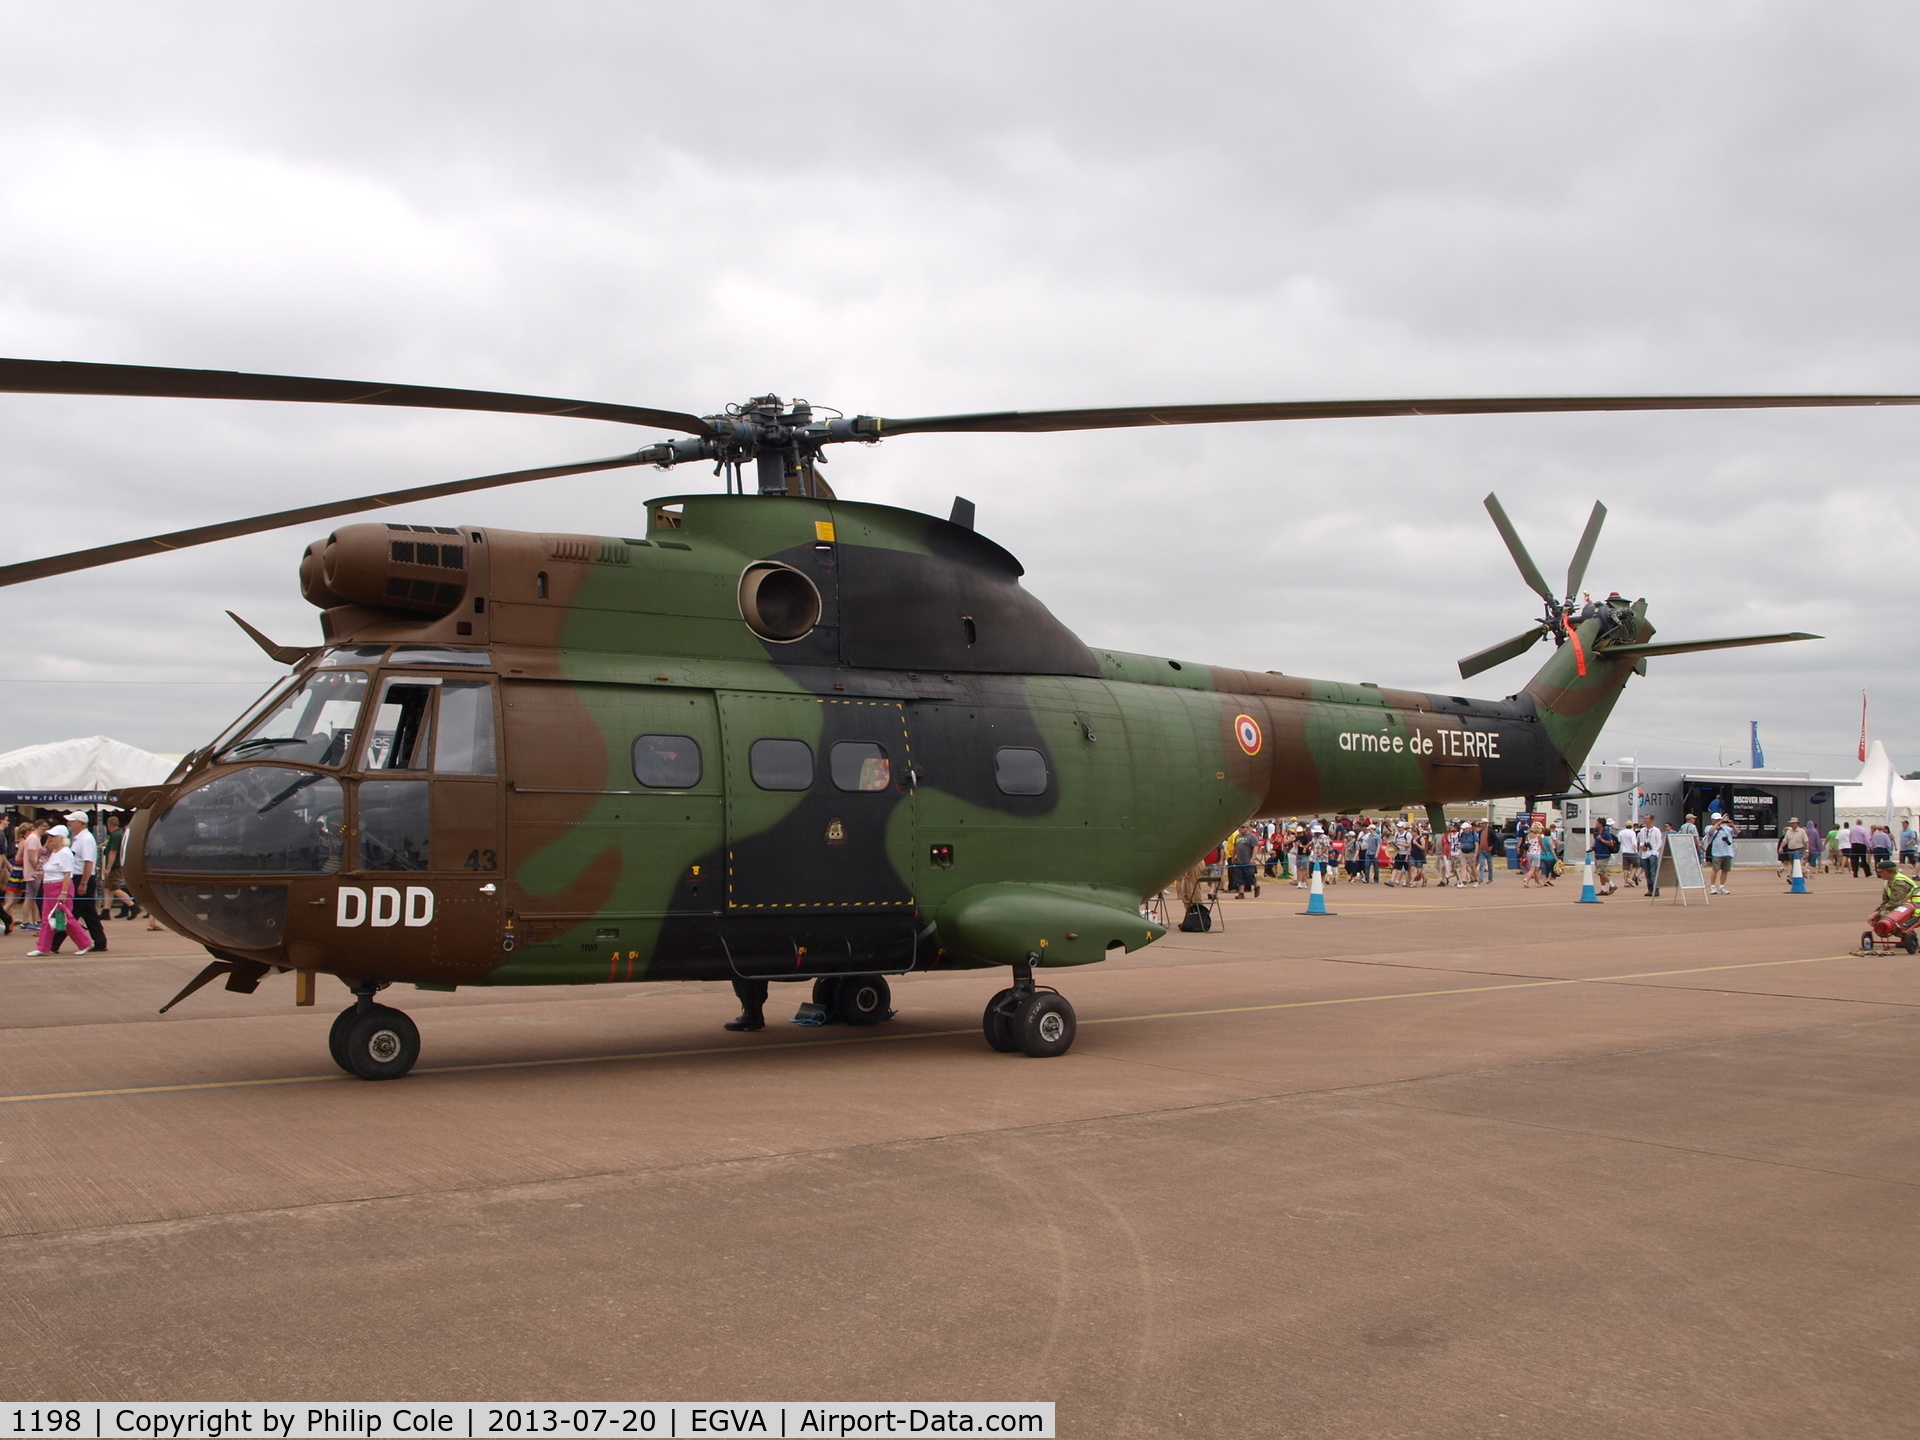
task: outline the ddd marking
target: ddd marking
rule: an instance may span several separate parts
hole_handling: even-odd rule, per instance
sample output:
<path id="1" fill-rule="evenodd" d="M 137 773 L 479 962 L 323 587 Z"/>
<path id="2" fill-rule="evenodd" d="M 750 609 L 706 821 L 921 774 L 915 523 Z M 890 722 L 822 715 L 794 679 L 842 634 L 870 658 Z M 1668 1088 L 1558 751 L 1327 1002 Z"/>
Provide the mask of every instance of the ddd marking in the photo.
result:
<path id="1" fill-rule="evenodd" d="M 434 916 L 435 898 L 431 888 L 419 886 L 398 887 L 376 886 L 368 890 L 351 886 L 341 886 L 338 892 L 335 924 L 340 928 L 352 928 L 367 924 L 374 928 L 386 928 L 401 924 L 407 927 L 422 927 L 430 924 Z"/>

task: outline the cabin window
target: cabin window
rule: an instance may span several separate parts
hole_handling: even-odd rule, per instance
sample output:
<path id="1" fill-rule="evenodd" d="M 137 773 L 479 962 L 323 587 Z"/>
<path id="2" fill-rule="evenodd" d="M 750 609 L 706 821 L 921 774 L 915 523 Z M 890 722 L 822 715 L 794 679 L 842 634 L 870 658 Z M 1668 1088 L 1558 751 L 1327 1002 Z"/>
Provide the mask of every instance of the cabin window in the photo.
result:
<path id="1" fill-rule="evenodd" d="M 245 738 L 220 753 L 220 760 L 271 759 L 323 766 L 340 765 L 348 753 L 369 679 L 364 671 L 316 671 L 246 732 Z"/>
<path id="2" fill-rule="evenodd" d="M 442 683 L 438 677 L 388 678 L 370 726 L 361 768 L 374 771 L 424 770 L 428 767 L 433 693 Z"/>
<path id="3" fill-rule="evenodd" d="M 887 790 L 891 784 L 891 770 L 890 761 L 883 747 L 871 742 L 846 741 L 837 743 L 830 750 L 830 772 L 833 783 L 840 791 L 871 792 Z"/>
<path id="4" fill-rule="evenodd" d="M 494 775 L 497 771 L 492 685 L 485 681 L 449 680 L 442 682 L 434 769 L 439 774 Z"/>
<path id="5" fill-rule="evenodd" d="M 361 869 L 375 871 L 426 870 L 429 863 L 429 784 L 422 780 L 366 781 L 359 786 L 358 823 Z"/>
<path id="6" fill-rule="evenodd" d="M 804 742 L 792 739 L 760 739 L 752 745 L 749 756 L 751 777 L 759 788 L 771 791 L 802 791 L 810 788 L 813 782 L 814 760 L 812 749 Z"/>
<path id="7" fill-rule="evenodd" d="M 685 735 L 649 734 L 637 737 L 632 746 L 633 772 L 638 783 L 650 788 L 685 790 L 698 786 L 703 774 L 703 759 L 700 747 L 694 739 Z"/>
<path id="8" fill-rule="evenodd" d="M 536 599 L 548 599 L 548 577 L 547 572 L 537 572 L 535 579 L 535 585 Z"/>
<path id="9" fill-rule="evenodd" d="M 1049 780 L 1045 756 L 1038 750 L 1020 747 L 1002 747 L 995 752 L 995 780 L 1000 792 L 1010 795 L 1038 795 L 1046 792 Z"/>

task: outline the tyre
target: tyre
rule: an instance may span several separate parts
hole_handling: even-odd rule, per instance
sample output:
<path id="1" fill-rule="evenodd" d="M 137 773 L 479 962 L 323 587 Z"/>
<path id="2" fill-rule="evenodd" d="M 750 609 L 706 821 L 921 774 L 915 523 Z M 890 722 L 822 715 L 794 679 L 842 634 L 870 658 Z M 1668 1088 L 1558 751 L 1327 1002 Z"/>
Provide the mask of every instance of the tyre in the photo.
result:
<path id="1" fill-rule="evenodd" d="M 1057 993 L 1042 991 L 1026 996 L 1016 1009 L 1012 1019 L 1012 1030 L 1019 1047 L 1027 1056 L 1039 1058 L 1063 1055 L 1071 1046 L 1076 1032 L 1076 1019 L 1071 1005 Z"/>
<path id="2" fill-rule="evenodd" d="M 1010 988 L 997 992 L 988 1003 L 983 1013 L 982 1022 L 983 1032 L 991 1048 L 1002 1053 L 1017 1053 L 1021 1048 L 1014 1035 L 1010 1015 L 1004 1013 L 1003 1008 L 1015 992 Z"/>
<path id="3" fill-rule="evenodd" d="M 1903 937 L 1903 945 L 1906 952 L 1910 955 L 1920 955 L 1920 932 L 1911 932 Z"/>
<path id="4" fill-rule="evenodd" d="M 1860 944 L 1860 949 L 1864 951 L 1871 951 L 1874 947 L 1874 935 L 1872 931 L 1867 931 L 1862 933 Z"/>
<path id="5" fill-rule="evenodd" d="M 824 977 L 813 980 L 811 1002 L 831 1011 L 833 1007 L 833 991 L 837 982 L 835 977 Z"/>
<path id="6" fill-rule="evenodd" d="M 890 1005 L 890 988 L 885 978 L 877 975 L 842 976 L 834 982 L 830 1008 L 837 1019 L 846 1024 L 856 1026 L 871 1026 L 885 1021 L 894 1013 Z"/>
<path id="7" fill-rule="evenodd" d="M 348 1033 L 358 1013 L 356 1005 L 350 1005 L 332 1021 L 328 1039 L 328 1049 L 333 1060 L 340 1069 L 350 1074 L 354 1073 L 347 1059 L 346 1041 Z"/>
<path id="8" fill-rule="evenodd" d="M 355 1075 L 367 1080 L 399 1079 L 412 1069 L 419 1056 L 420 1038 L 414 1023 L 402 1011 L 375 1005 L 368 1013 L 358 1016 L 348 1030 L 345 1042 L 347 1066 Z"/>

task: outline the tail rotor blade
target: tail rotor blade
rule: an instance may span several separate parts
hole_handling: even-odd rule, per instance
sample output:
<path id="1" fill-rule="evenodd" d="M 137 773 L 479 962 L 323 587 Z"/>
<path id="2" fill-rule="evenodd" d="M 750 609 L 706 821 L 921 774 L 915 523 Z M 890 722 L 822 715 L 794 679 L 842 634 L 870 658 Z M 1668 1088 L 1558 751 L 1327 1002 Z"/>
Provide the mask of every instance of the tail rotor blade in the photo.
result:
<path id="1" fill-rule="evenodd" d="M 1558 600 L 1536 566 L 1495 494 L 1489 493 L 1484 503 L 1522 575 L 1530 587 L 1551 605 L 1557 604 Z"/>
<path id="2" fill-rule="evenodd" d="M 1458 661 L 1461 678 L 1466 679 L 1523 654 L 1549 633 L 1548 627 L 1543 624 Z"/>
<path id="3" fill-rule="evenodd" d="M 1607 512 L 1603 503 L 1596 501 L 1568 571 L 1566 597 L 1570 603 L 1578 594 Z"/>

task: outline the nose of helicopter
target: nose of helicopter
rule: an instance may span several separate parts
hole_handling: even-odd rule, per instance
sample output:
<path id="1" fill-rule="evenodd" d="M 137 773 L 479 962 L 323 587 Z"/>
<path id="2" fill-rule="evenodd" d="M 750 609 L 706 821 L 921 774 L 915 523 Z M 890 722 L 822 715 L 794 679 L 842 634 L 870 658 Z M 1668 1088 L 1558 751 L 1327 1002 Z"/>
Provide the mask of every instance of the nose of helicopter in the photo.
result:
<path id="1" fill-rule="evenodd" d="M 277 951 L 285 941 L 289 883 L 296 878 L 337 872 L 342 856 L 344 795 L 339 781 L 322 773 L 281 766 L 251 766 L 184 787 L 136 815 L 129 842 L 129 878 L 154 910 L 178 929 L 212 948 L 255 953 Z"/>

